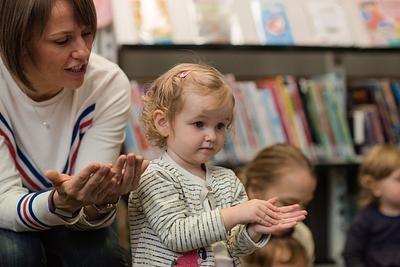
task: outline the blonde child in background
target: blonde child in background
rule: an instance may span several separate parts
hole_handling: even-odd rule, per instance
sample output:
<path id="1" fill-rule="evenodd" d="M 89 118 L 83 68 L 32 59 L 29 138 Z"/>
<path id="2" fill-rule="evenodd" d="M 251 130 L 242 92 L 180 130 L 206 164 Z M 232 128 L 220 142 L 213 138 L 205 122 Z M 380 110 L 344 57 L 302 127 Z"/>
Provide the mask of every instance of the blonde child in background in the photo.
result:
<path id="1" fill-rule="evenodd" d="M 359 267 L 369 266 L 377 267 L 400 266 L 400 160 L 400 149 L 394 146 L 384 145 L 376 145 L 366 154 L 360 167 L 358 177 L 361 190 L 359 198 L 359 202 L 361 209 L 351 224 L 347 237 L 343 255 L 346 266 Z"/>
<path id="2" fill-rule="evenodd" d="M 129 203 L 132 258 L 132 266 L 242 266 L 238 257 L 248 254 L 267 243 L 270 234 L 290 229 L 305 218 L 306 212 L 297 204 L 280 207 L 276 207 L 277 197 L 266 200 L 248 200 L 244 187 L 232 170 L 207 164 L 209 160 L 223 148 L 225 135 L 233 121 L 234 99 L 230 88 L 217 70 L 209 66 L 197 64 L 180 64 L 165 73 L 154 82 L 145 96 L 142 117 L 148 139 L 165 152 L 161 157 L 151 162 L 145 173 L 141 177 L 139 188 L 131 193 Z"/>
<path id="3" fill-rule="evenodd" d="M 280 237 L 272 236 L 267 246 L 264 247 L 257 250 L 252 256 L 247 258 L 246 267 L 305 267 L 309 266 L 309 259 L 306 251 L 303 245 L 296 239 L 290 235 L 278 236 Z"/>
<path id="4" fill-rule="evenodd" d="M 246 187 L 247 192 L 250 199 L 268 199 L 276 195 L 279 199 L 277 205 L 290 205 L 296 203 L 300 204 L 304 209 L 313 198 L 317 183 L 312 164 L 308 158 L 295 146 L 288 144 L 275 144 L 260 151 L 256 157 L 245 166 L 240 175 Z M 312 265 L 314 258 L 314 240 L 311 232 L 307 226 L 301 222 L 295 226 L 291 232 L 284 232 L 275 234 L 274 238 L 281 236 L 290 236 L 299 241 L 302 245 L 306 254 L 307 262 Z M 262 255 L 266 250 L 274 248 L 265 248 L 265 250 L 258 250 L 248 257 L 244 257 L 244 262 L 253 262 L 253 258 L 261 257 L 268 258 L 275 254 Z M 260 266 L 275 266 L 273 265 L 257 265 Z M 269 259 L 272 263 L 275 259 Z M 281 246 L 286 242 L 282 241 Z"/>

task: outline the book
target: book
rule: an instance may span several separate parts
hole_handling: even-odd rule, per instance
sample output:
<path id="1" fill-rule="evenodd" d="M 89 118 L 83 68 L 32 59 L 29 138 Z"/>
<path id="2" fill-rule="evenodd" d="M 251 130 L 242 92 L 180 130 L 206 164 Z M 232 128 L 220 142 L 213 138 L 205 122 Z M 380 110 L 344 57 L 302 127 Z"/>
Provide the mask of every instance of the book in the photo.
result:
<path id="1" fill-rule="evenodd" d="M 311 21 L 311 26 L 316 44 L 330 46 L 335 45 L 346 46 L 350 46 L 354 43 L 348 25 L 351 24 L 346 15 L 344 7 L 339 0 L 322 1 L 318 0 L 307 0 L 306 3 L 307 10 Z"/>
<path id="2" fill-rule="evenodd" d="M 253 15 L 255 19 L 256 23 L 256 27 L 258 31 L 260 38 L 264 44 L 273 45 L 293 45 L 294 41 L 291 28 L 285 4 L 282 2 L 276 1 L 260 0 L 252 2 Z"/>
<path id="3" fill-rule="evenodd" d="M 211 0 L 190 0 L 193 4 L 192 8 L 193 8 L 192 16 L 194 20 L 195 30 L 196 28 L 196 34 L 195 43 L 200 44 L 213 43 L 222 44 L 220 43 L 231 44 L 231 10 L 232 0 L 221 0 L 217 1 Z"/>
<path id="4" fill-rule="evenodd" d="M 111 4 L 112 6 L 113 26 L 116 40 L 117 44 L 122 45 L 139 44 L 139 37 L 137 29 L 132 12 L 132 5 L 131 0 L 112 0 Z"/>
<path id="5" fill-rule="evenodd" d="M 381 0 L 380 3 L 382 9 L 382 13 L 384 14 L 388 29 L 386 39 L 387 37 L 388 44 L 389 46 L 394 47 L 399 47 L 400 45 L 400 1 L 396 0 Z"/>
<path id="6" fill-rule="evenodd" d="M 383 11 L 379 0 L 357 0 L 358 7 L 360 16 L 361 16 L 363 24 L 366 30 L 369 40 L 369 45 L 374 46 L 384 47 L 390 45 L 388 40 L 390 33 L 391 29 L 391 25 L 387 20 Z"/>
<path id="7" fill-rule="evenodd" d="M 236 41 L 233 43 L 239 44 L 246 45 L 258 45 L 263 44 L 257 31 L 255 20 L 254 21 L 251 5 L 249 0 L 234 0 L 232 4 L 232 18 L 234 22 L 238 24 L 238 29 L 233 31 L 238 35 L 235 39 Z"/>
<path id="8" fill-rule="evenodd" d="M 139 37 L 139 41 L 144 44 L 173 44 L 172 24 L 169 11 L 166 0 L 131 0 L 131 8 L 135 26 Z"/>

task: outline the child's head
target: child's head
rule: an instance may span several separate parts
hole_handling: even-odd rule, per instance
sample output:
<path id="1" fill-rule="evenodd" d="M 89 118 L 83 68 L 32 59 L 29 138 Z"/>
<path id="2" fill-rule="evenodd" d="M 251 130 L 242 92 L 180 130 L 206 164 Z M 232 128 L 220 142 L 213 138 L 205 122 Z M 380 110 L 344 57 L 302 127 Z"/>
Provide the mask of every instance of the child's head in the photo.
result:
<path id="1" fill-rule="evenodd" d="M 393 208 L 400 212 L 400 149 L 394 146 L 386 145 L 376 145 L 367 152 L 360 167 L 358 178 L 361 189 L 360 196 L 360 206 L 365 207 L 372 204 L 378 204 L 380 208 L 393 210 Z"/>
<path id="2" fill-rule="evenodd" d="M 233 120 L 234 98 L 231 89 L 224 79 L 223 75 L 213 67 L 199 64 L 179 64 L 162 75 L 153 82 L 143 99 L 144 103 L 142 118 L 148 140 L 157 147 L 186 156 L 185 153 L 195 153 L 200 151 L 207 158 L 216 154 L 223 146 L 226 127 L 230 127 Z"/>
<path id="3" fill-rule="evenodd" d="M 305 267 L 309 266 L 309 260 L 305 249 L 299 241 L 289 235 L 277 237 L 273 236 L 266 246 L 262 248 L 257 250 L 252 254 L 248 256 L 244 257 L 245 265 L 247 267 Z"/>
<path id="4" fill-rule="evenodd" d="M 268 199 L 275 196 L 279 197 L 280 204 L 287 205 L 297 203 L 305 207 L 313 198 L 317 182 L 316 178 L 314 175 L 312 163 L 307 158 L 297 147 L 289 144 L 275 144 L 264 149 L 246 166 L 242 174 L 243 179 L 250 199 Z"/>

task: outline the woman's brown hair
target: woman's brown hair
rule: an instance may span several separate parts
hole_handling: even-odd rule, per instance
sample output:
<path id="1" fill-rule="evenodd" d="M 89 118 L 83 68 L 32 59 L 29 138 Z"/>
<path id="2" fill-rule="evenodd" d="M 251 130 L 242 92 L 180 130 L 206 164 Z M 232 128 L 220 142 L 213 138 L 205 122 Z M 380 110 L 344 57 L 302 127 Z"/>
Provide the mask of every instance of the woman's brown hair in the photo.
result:
<path id="1" fill-rule="evenodd" d="M 31 89 L 30 83 L 23 70 L 23 59 L 25 55 L 29 55 L 30 46 L 34 33 L 38 32 L 41 35 L 49 19 L 53 7 L 57 1 L 68 1 L 71 5 L 75 13 L 75 18 L 81 24 L 90 27 L 94 35 L 97 25 L 97 21 L 95 7 L 92 0 L 0 0 L 0 55 L 4 63 L 13 76 L 22 82 L 26 86 Z"/>

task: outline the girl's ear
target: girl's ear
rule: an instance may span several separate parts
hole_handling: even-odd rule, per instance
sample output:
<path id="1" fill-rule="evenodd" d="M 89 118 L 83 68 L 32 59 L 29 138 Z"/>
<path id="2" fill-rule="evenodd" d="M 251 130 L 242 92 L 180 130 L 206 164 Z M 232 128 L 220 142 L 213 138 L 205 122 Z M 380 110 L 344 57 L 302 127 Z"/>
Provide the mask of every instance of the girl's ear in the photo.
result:
<path id="1" fill-rule="evenodd" d="M 155 126 L 158 132 L 164 137 L 168 137 L 170 133 L 170 126 L 167 118 L 165 112 L 162 111 L 158 109 L 153 112 L 153 118 Z"/>
<path id="2" fill-rule="evenodd" d="M 380 184 L 381 184 L 380 181 L 377 181 L 375 180 L 371 182 L 370 187 L 373 195 L 377 198 L 381 197 L 382 193 L 381 187 Z"/>
<path id="3" fill-rule="evenodd" d="M 369 175 L 364 175 L 361 181 L 363 187 L 367 188 L 370 190 L 374 197 L 380 197 L 381 195 L 380 185 L 379 181 L 378 181 L 371 176 Z"/>

